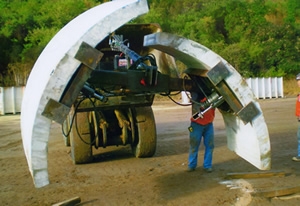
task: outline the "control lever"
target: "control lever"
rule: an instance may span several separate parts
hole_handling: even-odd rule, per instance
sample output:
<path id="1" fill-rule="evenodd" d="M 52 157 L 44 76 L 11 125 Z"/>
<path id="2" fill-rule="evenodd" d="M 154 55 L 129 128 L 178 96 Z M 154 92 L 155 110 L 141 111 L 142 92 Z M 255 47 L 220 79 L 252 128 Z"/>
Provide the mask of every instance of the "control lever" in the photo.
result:
<path id="1" fill-rule="evenodd" d="M 106 102 L 107 101 L 107 97 L 103 96 L 98 92 L 97 91 L 86 84 L 85 83 L 81 91 L 85 96 L 89 97 L 93 97 L 103 102 Z"/>
<path id="2" fill-rule="evenodd" d="M 205 113 L 209 111 L 211 109 L 217 108 L 219 106 L 224 102 L 224 100 L 223 96 L 216 96 L 216 93 L 210 96 L 210 97 L 214 95 L 215 96 L 213 97 L 217 99 L 212 99 L 214 101 L 209 101 L 209 99 L 205 101 L 203 105 L 207 106 L 206 107 L 204 110 L 200 110 L 200 112 L 198 112 L 194 114 L 193 114 L 192 118 L 195 120 L 197 120 L 199 118 L 203 118 Z"/>

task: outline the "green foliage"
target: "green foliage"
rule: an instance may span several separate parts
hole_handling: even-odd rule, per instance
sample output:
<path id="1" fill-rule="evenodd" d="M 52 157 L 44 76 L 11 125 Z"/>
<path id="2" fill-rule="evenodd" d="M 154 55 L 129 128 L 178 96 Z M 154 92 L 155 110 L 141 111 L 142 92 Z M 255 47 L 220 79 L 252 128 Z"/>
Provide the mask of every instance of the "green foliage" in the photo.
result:
<path id="1" fill-rule="evenodd" d="M 143 17 L 137 20 L 137 22 L 149 22 L 154 21 L 161 24 L 163 31 L 174 33 L 191 39 L 200 43 L 218 53 L 236 68 L 244 77 L 263 76 L 277 76 L 294 77 L 295 74 L 300 72 L 299 59 L 299 36 L 300 32 L 299 23 L 300 5 L 298 0 L 226 0 L 227 1 L 219 0 L 182 0 L 166 1 L 152 0 L 150 4 L 151 12 Z"/>
<path id="2" fill-rule="evenodd" d="M 35 61 L 43 49 L 55 34 L 67 23 L 81 13 L 98 4 L 96 0 L 54 0 L 50 1 L 44 0 L 0 0 L 0 45 L 1 49 L 0 54 L 0 85 L 5 85 L 22 84 L 24 83 L 22 74 L 28 76 L 28 72 L 22 72 L 23 70 L 28 71 L 33 65 Z M 12 73 L 14 77 L 8 78 Z M 19 80 L 20 77 L 23 81 Z"/>
<path id="3" fill-rule="evenodd" d="M 300 72 L 299 40 L 300 28 L 299 23 L 300 7 L 299 0 L 179 0 L 148 0 L 150 10 L 148 14 L 136 19 L 134 23 L 159 23 L 164 31 L 180 35 L 198 42 L 218 53 L 237 69 L 244 77 L 261 76 L 280 76 L 291 77 Z M 43 49 L 51 39 L 62 27 L 79 14 L 100 3 L 105 3 L 109 0 L 54 0 L 50 1 L 42 0 L 0 0 L 0 85 L 22 84 L 28 75 L 35 61 Z"/>

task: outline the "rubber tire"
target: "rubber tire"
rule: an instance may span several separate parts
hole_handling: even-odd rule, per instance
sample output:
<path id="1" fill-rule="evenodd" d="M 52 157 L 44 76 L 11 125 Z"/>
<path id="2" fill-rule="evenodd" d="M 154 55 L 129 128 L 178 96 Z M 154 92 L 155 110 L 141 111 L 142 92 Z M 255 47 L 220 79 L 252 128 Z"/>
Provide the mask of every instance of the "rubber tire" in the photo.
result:
<path id="1" fill-rule="evenodd" d="M 80 112 L 75 114 L 78 116 L 74 119 L 74 122 L 72 126 L 72 130 L 70 134 L 71 144 L 71 154 L 74 164 L 81 164 L 90 162 L 93 160 L 92 149 L 92 145 L 90 144 L 85 144 L 87 143 L 91 143 L 91 126 L 89 120 L 89 112 Z M 76 127 L 76 118 L 77 120 L 77 130 Z M 80 138 L 81 137 L 85 142 L 83 142 Z M 79 138 L 78 132 L 80 136 Z"/>
<path id="2" fill-rule="evenodd" d="M 155 121 L 153 113 L 151 106 L 147 106 L 149 107 L 138 107 L 134 109 L 133 115 L 135 115 L 135 126 L 137 130 L 136 131 L 136 142 L 133 142 L 131 146 L 133 154 L 138 158 L 147 157 L 151 157 L 155 154 L 157 138 L 156 131 Z"/>

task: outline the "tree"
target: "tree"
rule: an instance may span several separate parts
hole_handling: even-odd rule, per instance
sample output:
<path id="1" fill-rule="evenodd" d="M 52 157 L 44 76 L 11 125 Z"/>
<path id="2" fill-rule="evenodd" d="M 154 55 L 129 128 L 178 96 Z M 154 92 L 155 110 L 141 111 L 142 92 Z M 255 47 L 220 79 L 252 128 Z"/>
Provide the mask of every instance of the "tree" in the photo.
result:
<path id="1" fill-rule="evenodd" d="M 0 45 L 2 50 L 0 60 L 0 84 L 7 86 L 26 83 L 22 81 L 17 78 L 26 79 L 35 61 L 43 49 L 55 34 L 66 24 L 75 17 L 86 10 L 98 4 L 96 0 L 56 0 L 52 1 L 40 0 L 12 0 L 10 1 L 0 0 Z M 5 76 L 14 74 L 12 78 L 5 77 Z"/>

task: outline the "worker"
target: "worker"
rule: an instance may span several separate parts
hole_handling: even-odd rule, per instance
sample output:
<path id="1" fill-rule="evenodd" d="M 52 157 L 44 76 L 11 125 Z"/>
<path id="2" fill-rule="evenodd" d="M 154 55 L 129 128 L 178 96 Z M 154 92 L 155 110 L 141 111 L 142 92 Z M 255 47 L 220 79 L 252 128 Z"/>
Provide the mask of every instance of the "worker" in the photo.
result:
<path id="1" fill-rule="evenodd" d="M 189 162 L 187 171 L 190 172 L 195 170 L 197 166 L 198 152 L 202 137 L 203 137 L 203 141 L 205 148 L 203 167 L 206 172 L 212 172 L 212 162 L 214 146 L 214 133 L 213 122 L 215 115 L 215 109 L 211 109 L 204 114 L 203 118 L 200 117 L 195 119 L 192 116 L 191 120 L 191 124 L 189 128 L 190 136 Z M 199 94 L 192 92 L 192 115 L 200 111 L 201 107 L 197 102 L 203 102 L 207 99 L 205 98 L 200 101 L 201 98 Z"/>
<path id="2" fill-rule="evenodd" d="M 293 157 L 292 160 L 296 161 L 300 161 L 300 94 L 299 92 L 297 99 L 296 106 L 296 110 L 295 114 L 299 123 L 297 135 L 298 139 L 298 155 L 297 157 Z M 300 87 L 300 72 L 296 77 L 297 82 L 299 89 Z"/>

